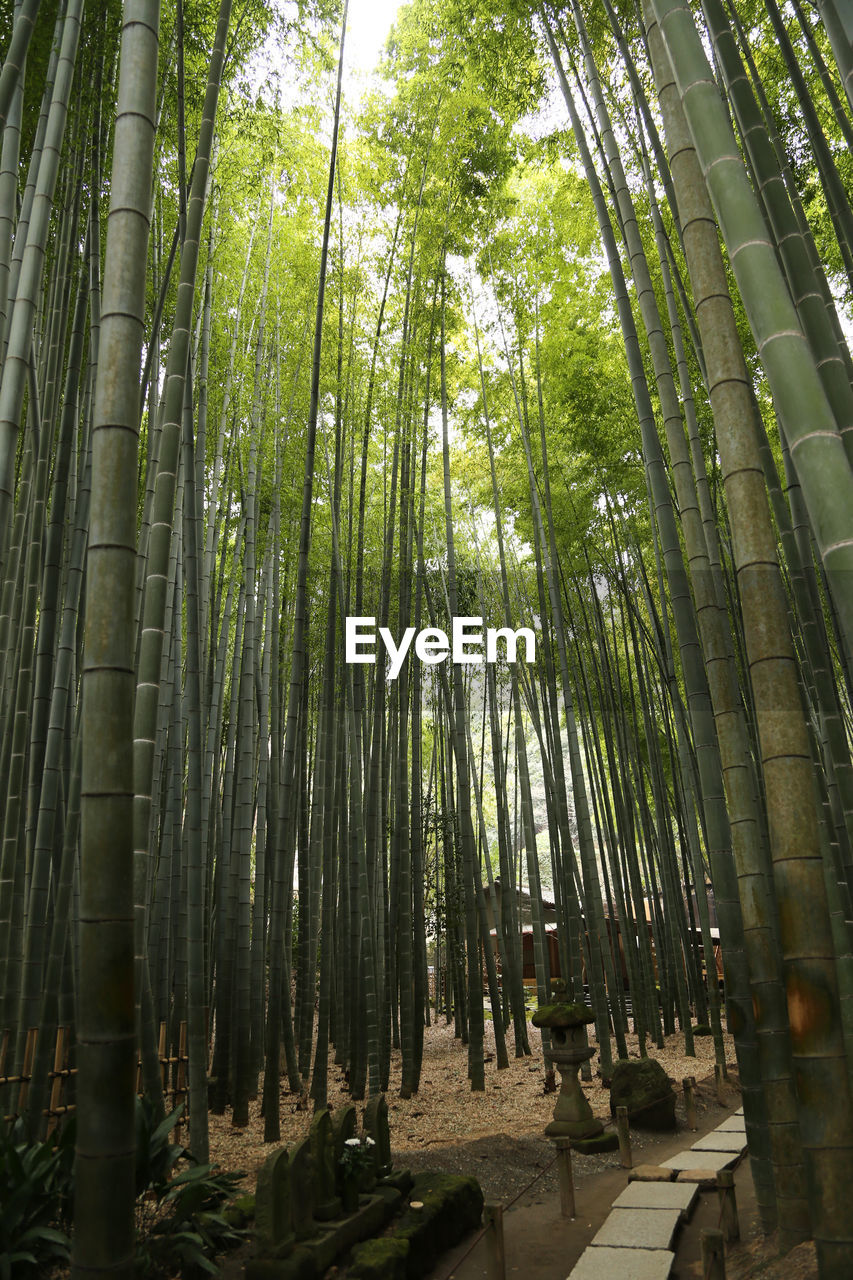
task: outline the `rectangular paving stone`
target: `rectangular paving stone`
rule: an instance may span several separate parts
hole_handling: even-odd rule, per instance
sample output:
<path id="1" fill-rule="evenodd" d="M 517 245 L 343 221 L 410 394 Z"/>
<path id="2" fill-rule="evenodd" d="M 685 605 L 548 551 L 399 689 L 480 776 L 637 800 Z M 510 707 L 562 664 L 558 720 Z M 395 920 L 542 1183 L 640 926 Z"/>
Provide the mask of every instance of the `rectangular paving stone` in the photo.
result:
<path id="1" fill-rule="evenodd" d="M 681 1215 L 678 1209 L 652 1209 L 614 1208 L 592 1241 L 593 1245 L 618 1248 L 669 1249 Z"/>
<path id="2" fill-rule="evenodd" d="M 733 1114 L 737 1116 L 743 1116 L 744 1112 L 744 1111 L 743 1107 L 738 1108 Z"/>
<path id="3" fill-rule="evenodd" d="M 672 1169 L 650 1164 L 640 1164 L 633 1167 L 628 1173 L 628 1182 L 639 1181 L 664 1182 L 673 1180 L 674 1173 Z"/>
<path id="4" fill-rule="evenodd" d="M 724 1168 L 732 1167 L 737 1161 L 740 1152 L 712 1151 L 697 1151 L 688 1149 L 677 1154 L 664 1162 L 664 1166 L 677 1170 L 692 1169 L 705 1169 L 715 1173 Z"/>
<path id="5" fill-rule="evenodd" d="M 569 1280 L 612 1280 L 617 1277 L 621 1280 L 668 1280 L 674 1259 L 674 1253 L 664 1250 L 587 1246 L 570 1274 Z"/>
<path id="6" fill-rule="evenodd" d="M 613 1208 L 676 1209 L 684 1215 L 691 1209 L 697 1194 L 696 1186 L 659 1181 L 645 1182 L 636 1181 L 631 1183 L 620 1194 L 613 1203 Z"/>
<path id="7" fill-rule="evenodd" d="M 717 1152 L 734 1152 L 741 1153 L 746 1147 L 745 1135 L 737 1132 L 726 1132 L 718 1129 L 706 1135 L 693 1144 L 691 1150 L 698 1152 L 712 1151 Z"/>
<path id="8" fill-rule="evenodd" d="M 717 1131 L 730 1132 L 738 1132 L 745 1133 L 745 1121 L 743 1115 L 733 1115 L 716 1127 Z"/>

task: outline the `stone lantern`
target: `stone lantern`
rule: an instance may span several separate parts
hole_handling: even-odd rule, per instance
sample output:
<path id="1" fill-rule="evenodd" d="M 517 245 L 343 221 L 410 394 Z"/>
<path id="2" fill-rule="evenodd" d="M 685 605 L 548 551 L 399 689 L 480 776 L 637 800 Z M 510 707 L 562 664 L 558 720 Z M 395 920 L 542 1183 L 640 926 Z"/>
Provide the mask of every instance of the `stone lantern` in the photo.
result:
<path id="1" fill-rule="evenodd" d="M 551 1046 L 545 1053 L 546 1060 L 560 1072 L 561 1084 L 552 1120 L 545 1129 L 545 1135 L 553 1139 L 569 1139 L 576 1150 L 587 1152 L 614 1149 L 618 1142 L 618 1135 L 612 1131 L 605 1132 L 603 1124 L 594 1115 L 578 1080 L 578 1071 L 582 1063 L 592 1058 L 596 1051 L 588 1045 L 585 1032 L 587 1024 L 594 1022 L 594 1015 L 586 1004 L 574 1002 L 556 1002 L 538 1007 L 532 1018 L 533 1025 L 550 1030 Z"/>

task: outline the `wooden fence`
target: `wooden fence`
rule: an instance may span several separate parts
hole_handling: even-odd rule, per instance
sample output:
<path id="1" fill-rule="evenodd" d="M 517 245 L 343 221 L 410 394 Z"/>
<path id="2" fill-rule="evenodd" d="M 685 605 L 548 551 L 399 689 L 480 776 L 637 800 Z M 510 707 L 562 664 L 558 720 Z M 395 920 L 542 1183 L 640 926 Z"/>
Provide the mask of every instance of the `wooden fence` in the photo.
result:
<path id="1" fill-rule="evenodd" d="M 47 1119 L 47 1132 L 51 1134 L 64 1116 L 76 1110 L 76 1104 L 66 1100 L 65 1084 L 77 1074 L 77 1068 L 70 1066 L 71 1040 L 68 1027 L 60 1027 L 56 1030 L 53 1060 L 53 1069 L 47 1073 L 50 1084 L 48 1106 L 41 1112 Z M 6 1030 L 0 1037 L 0 1091 L 17 1086 L 17 1093 L 12 1111 L 2 1118 L 9 1124 L 25 1112 L 39 1033 L 37 1028 L 32 1028 L 27 1032 L 22 1069 L 17 1075 L 5 1075 L 5 1069 L 10 1046 L 10 1033 Z M 187 1028 L 185 1022 L 180 1022 L 178 1053 L 169 1057 L 166 1053 L 166 1024 L 161 1022 L 159 1033 L 159 1054 L 164 1096 L 171 1104 L 172 1110 L 185 1100 L 187 1091 Z M 141 1062 L 137 1064 L 136 1091 L 142 1097 L 143 1090 Z M 176 1125 L 177 1130 L 186 1122 L 183 1117 Z"/>

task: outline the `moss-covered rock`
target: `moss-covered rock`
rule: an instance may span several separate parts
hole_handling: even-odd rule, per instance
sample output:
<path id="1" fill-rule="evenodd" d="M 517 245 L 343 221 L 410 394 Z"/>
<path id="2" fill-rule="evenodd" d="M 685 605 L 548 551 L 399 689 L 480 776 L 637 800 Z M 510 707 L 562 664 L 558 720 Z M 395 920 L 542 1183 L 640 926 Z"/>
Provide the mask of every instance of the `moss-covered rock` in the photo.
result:
<path id="1" fill-rule="evenodd" d="M 712 1036 L 713 1032 L 712 1028 L 706 1024 L 697 1024 L 692 1029 L 694 1037 Z"/>
<path id="2" fill-rule="evenodd" d="M 476 1179 L 437 1172 L 424 1172 L 415 1177 L 409 1208 L 403 1214 L 394 1233 L 396 1238 L 408 1241 L 409 1247 L 406 1270 L 407 1280 L 417 1280 L 432 1269 L 440 1255 L 480 1224 L 483 1207 L 483 1193 Z M 421 1208 L 413 1208 L 412 1203 L 420 1204 Z"/>
<path id="3" fill-rule="evenodd" d="M 410 1170 L 396 1170 L 380 1180 L 378 1186 L 397 1188 L 403 1196 L 407 1196 L 413 1186 L 414 1180 Z"/>
<path id="4" fill-rule="evenodd" d="M 240 1228 L 246 1226 L 248 1222 L 255 1218 L 255 1196 L 251 1193 L 233 1200 L 223 1211 L 223 1215 L 230 1225 Z"/>
<path id="5" fill-rule="evenodd" d="M 348 1275 L 353 1280 L 406 1280 L 408 1258 L 410 1251 L 410 1243 L 407 1238 L 396 1236 L 387 1236 L 365 1242 L 355 1247 L 352 1252 Z"/>
<path id="6" fill-rule="evenodd" d="M 615 1116 L 617 1106 L 627 1107 L 629 1122 L 637 1127 L 654 1130 L 667 1130 L 675 1128 L 675 1097 L 666 1073 L 659 1063 L 651 1058 L 618 1060 L 614 1065 L 611 1084 L 610 1103 L 611 1114 Z"/>
<path id="7" fill-rule="evenodd" d="M 535 1027 L 573 1027 L 591 1023 L 595 1021 L 595 1016 L 590 1008 L 581 1002 L 556 1002 L 545 1005 L 540 1005 L 533 1014 L 531 1020 Z"/>

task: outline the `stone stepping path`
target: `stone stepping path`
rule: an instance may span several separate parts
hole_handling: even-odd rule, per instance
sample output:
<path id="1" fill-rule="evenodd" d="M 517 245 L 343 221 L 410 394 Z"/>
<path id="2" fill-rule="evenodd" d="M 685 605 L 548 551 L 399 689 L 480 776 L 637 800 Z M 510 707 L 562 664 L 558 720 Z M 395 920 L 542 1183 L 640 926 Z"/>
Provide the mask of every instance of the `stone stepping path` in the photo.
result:
<path id="1" fill-rule="evenodd" d="M 713 1185 L 718 1171 L 734 1166 L 746 1150 L 745 1124 L 742 1107 L 710 1133 L 699 1139 L 689 1148 L 663 1162 L 660 1168 L 660 1180 L 632 1180 L 615 1200 L 610 1214 L 571 1272 L 568 1280 L 640 1280 L 668 1280 L 674 1260 L 673 1240 L 680 1221 L 689 1214 L 701 1185 Z"/>
<path id="2" fill-rule="evenodd" d="M 745 1121 L 742 1114 L 737 1114 L 730 1117 L 718 1126 L 716 1131 L 721 1133 L 736 1132 L 745 1133 Z"/>
<path id="3" fill-rule="evenodd" d="M 701 1149 L 697 1151 L 692 1148 L 679 1153 L 664 1162 L 662 1167 L 679 1171 L 684 1170 L 705 1169 L 714 1173 L 734 1165 L 739 1157 L 740 1152 L 724 1151 Z"/>
<path id="4" fill-rule="evenodd" d="M 724 1152 L 742 1154 L 745 1146 L 745 1131 L 728 1131 L 717 1130 L 698 1140 L 692 1147 L 692 1151 L 711 1152 Z"/>
<path id="5" fill-rule="evenodd" d="M 680 1209 L 646 1209 L 614 1208 L 592 1241 L 593 1246 L 600 1245 L 620 1248 L 630 1241 L 630 1248 L 669 1250 L 681 1216 Z"/>
<path id="6" fill-rule="evenodd" d="M 634 1249 L 589 1246 L 584 1251 L 571 1273 L 571 1280 L 612 1280 L 617 1277 L 621 1280 L 668 1280 L 674 1259 L 674 1253 L 668 1250 Z"/>
<path id="7" fill-rule="evenodd" d="M 673 1182 L 655 1182 L 633 1181 L 622 1191 L 613 1204 L 613 1209 L 677 1209 L 681 1216 L 686 1216 L 692 1208 L 699 1190 L 695 1185 Z"/>

